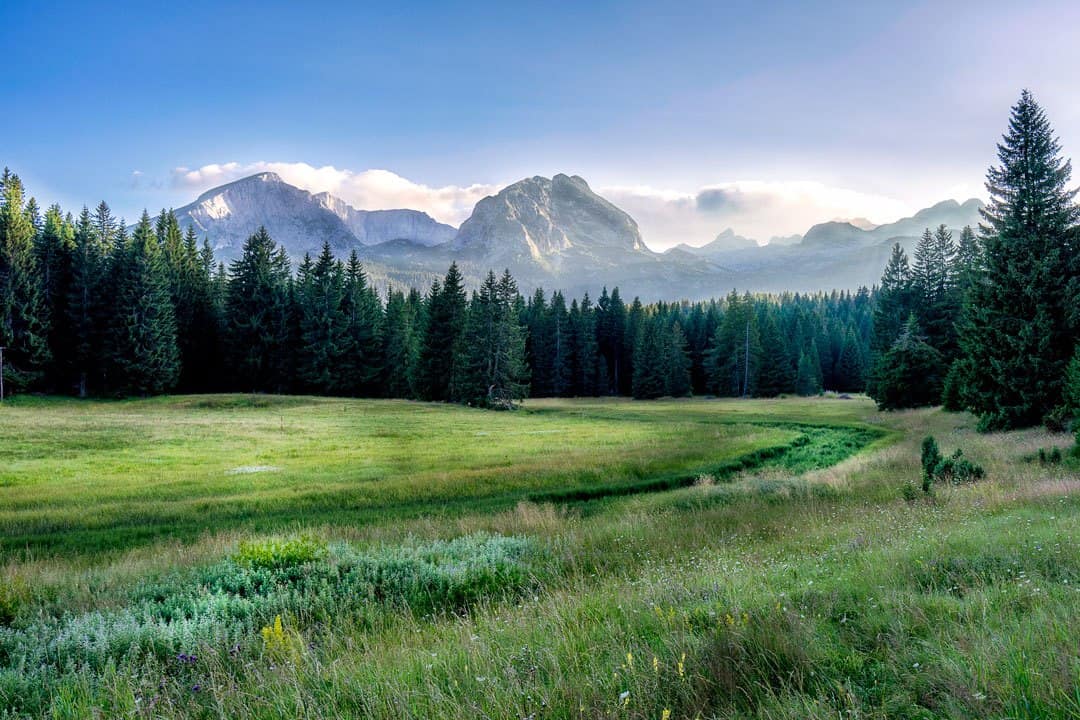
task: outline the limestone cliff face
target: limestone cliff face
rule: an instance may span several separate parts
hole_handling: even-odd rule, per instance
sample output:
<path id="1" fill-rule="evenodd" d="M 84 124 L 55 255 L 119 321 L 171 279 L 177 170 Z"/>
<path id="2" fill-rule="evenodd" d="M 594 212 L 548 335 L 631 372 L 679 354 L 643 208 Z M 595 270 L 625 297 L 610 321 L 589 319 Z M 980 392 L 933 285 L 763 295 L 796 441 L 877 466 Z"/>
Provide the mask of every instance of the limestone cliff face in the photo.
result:
<path id="1" fill-rule="evenodd" d="M 580 261 L 590 260 L 605 265 L 638 254 L 648 254 L 635 221 L 626 213 L 593 192 L 581 177 L 559 174 L 550 179 L 538 176 L 519 181 L 478 202 L 471 216 L 461 227 L 451 246 L 455 251 L 488 258 L 495 266 L 528 260 L 545 268 L 555 269 L 571 258 Z"/>
<path id="2" fill-rule="evenodd" d="M 307 252 L 316 254 L 324 242 L 328 242 L 337 254 L 345 254 L 358 247 L 396 240 L 404 240 L 426 246 L 448 242 L 457 233 L 453 227 L 439 223 L 424 213 L 409 209 L 372 211 L 358 210 L 328 193 L 313 194 L 284 182 L 276 173 L 267 172 L 251 176 L 207 191 L 190 204 L 175 211 L 182 227 L 193 226 L 198 235 L 209 239 L 219 259 L 230 260 L 238 256 L 246 239 L 260 226 L 265 226 L 269 233 L 295 259 Z"/>

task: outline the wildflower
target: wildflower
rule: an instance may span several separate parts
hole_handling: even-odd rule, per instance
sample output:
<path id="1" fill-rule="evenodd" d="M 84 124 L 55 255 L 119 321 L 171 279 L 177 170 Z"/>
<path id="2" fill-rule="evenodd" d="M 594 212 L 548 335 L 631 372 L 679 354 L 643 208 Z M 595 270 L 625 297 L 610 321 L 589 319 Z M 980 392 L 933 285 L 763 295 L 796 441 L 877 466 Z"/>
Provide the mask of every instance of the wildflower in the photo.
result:
<path id="1" fill-rule="evenodd" d="M 632 669 L 633 667 L 633 656 L 631 652 L 628 652 L 626 656 L 626 663 L 628 668 Z"/>
<path id="2" fill-rule="evenodd" d="M 192 686 L 192 692 L 197 693 L 201 690 L 201 686 L 202 685 L 196 684 Z"/>
<path id="3" fill-rule="evenodd" d="M 630 692 L 628 690 L 622 692 L 619 696 L 619 700 L 622 706 L 623 707 L 627 707 L 629 703 Z"/>
<path id="4" fill-rule="evenodd" d="M 654 672 L 654 673 L 658 673 L 659 668 L 658 657 L 654 655 L 652 661 L 652 665 Z"/>
<path id="5" fill-rule="evenodd" d="M 662 711 L 661 720 L 670 720 L 671 714 L 671 710 L 666 708 Z"/>
<path id="6" fill-rule="evenodd" d="M 686 654 L 682 653 L 681 657 L 677 665 L 677 669 L 679 677 L 684 677 L 684 669 Z"/>
<path id="7" fill-rule="evenodd" d="M 730 627 L 734 625 L 735 623 L 733 616 L 729 613 L 725 615 L 725 620 L 726 624 Z"/>

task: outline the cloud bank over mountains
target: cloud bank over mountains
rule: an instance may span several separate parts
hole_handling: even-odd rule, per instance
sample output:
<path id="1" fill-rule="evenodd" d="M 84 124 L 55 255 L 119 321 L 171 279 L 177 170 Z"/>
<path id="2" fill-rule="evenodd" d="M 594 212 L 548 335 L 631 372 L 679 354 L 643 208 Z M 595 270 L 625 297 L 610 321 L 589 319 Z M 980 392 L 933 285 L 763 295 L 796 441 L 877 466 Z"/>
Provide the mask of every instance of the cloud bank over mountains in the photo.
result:
<path id="1" fill-rule="evenodd" d="M 767 181 L 745 180 L 706 185 L 690 192 L 646 186 L 599 186 L 596 192 L 627 211 L 638 222 L 645 243 L 658 252 L 683 242 L 697 247 L 711 241 L 727 227 L 762 244 L 773 238 L 804 232 L 806 228 L 825 219 L 868 218 L 879 224 L 909 215 L 915 208 L 900 200 L 876 194 L 807 181 Z M 260 172 L 276 172 L 284 181 L 313 193 L 329 192 L 359 209 L 374 210 L 409 208 L 425 212 L 441 222 L 460 227 L 480 199 L 494 194 L 517 178 L 508 179 L 508 183 L 434 186 L 418 183 L 385 169 L 354 171 L 329 165 L 318 167 L 302 162 L 261 161 L 249 163 L 232 162 L 206 165 L 198 168 L 176 167 L 171 174 L 172 189 L 199 192 Z"/>

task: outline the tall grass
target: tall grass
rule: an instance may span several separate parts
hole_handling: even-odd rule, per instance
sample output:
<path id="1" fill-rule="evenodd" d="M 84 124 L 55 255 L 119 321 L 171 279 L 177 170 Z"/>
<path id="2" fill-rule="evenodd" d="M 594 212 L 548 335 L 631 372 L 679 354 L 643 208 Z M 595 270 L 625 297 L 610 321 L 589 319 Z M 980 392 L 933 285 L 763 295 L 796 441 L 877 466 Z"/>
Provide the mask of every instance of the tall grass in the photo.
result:
<path id="1" fill-rule="evenodd" d="M 792 401 L 642 404 L 593 401 L 539 406 L 532 417 L 547 421 L 577 413 L 585 424 L 625 412 L 629 423 L 662 424 L 685 412 L 698 440 L 709 435 L 710 416 L 743 428 L 768 426 L 782 433 L 775 456 L 718 473 L 729 459 L 661 470 L 681 482 L 663 491 L 607 494 L 581 502 L 522 501 L 418 517 L 392 513 L 384 521 L 353 525 L 325 522 L 306 525 L 303 534 L 259 536 L 214 525 L 196 542 L 156 544 L 93 560 L 81 553 L 11 558 L 3 574 L 15 587 L 14 618 L 4 632 L 0 702 L 10 717 L 449 717 L 788 718 L 1075 717 L 1080 711 L 1080 668 L 1074 620 L 1080 612 L 1080 478 L 1069 464 L 1047 465 L 1031 460 L 1037 449 L 1066 442 L 1040 431 L 979 436 L 968 416 L 929 411 L 881 415 L 861 401 Z M 933 494 L 907 503 L 899 490 L 919 477 L 919 440 L 932 432 L 947 453 L 958 447 L 987 469 L 987 478 L 973 485 L 936 487 Z M 66 636 L 96 639 L 50 650 Z M 622 487 L 648 482 L 631 472 Z M 140 622 L 147 634 L 126 634 Z"/>

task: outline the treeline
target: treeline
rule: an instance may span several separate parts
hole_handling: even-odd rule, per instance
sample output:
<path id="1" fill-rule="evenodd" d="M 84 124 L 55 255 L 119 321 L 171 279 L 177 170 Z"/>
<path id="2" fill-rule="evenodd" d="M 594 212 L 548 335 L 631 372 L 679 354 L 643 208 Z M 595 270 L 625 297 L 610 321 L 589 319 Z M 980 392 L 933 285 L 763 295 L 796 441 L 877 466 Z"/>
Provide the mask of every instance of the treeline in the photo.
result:
<path id="1" fill-rule="evenodd" d="M 883 409 L 943 404 L 947 409 L 972 411 L 979 416 L 982 429 L 1004 429 L 1044 423 L 1059 429 L 1080 412 L 1080 209 L 1075 202 L 1076 190 L 1068 188 L 1072 164 L 1060 156 L 1060 145 L 1044 112 L 1026 90 L 1012 110 L 1008 129 L 997 149 L 1000 165 L 989 169 L 986 186 L 990 196 L 978 234 L 966 227 L 956 240 L 944 226 L 923 235 L 911 264 L 900 246 L 895 247 L 882 279 L 874 321 L 874 360 L 868 390 Z"/>
<path id="2" fill-rule="evenodd" d="M 696 394 L 772 396 L 784 393 L 816 394 L 825 389 L 855 392 L 863 390 L 871 357 L 874 299 L 871 292 L 768 296 L 731 294 L 723 300 L 698 303 L 624 303 L 617 288 L 594 300 L 538 291 L 524 299 L 509 272 L 489 275 L 477 290 L 468 294 L 456 264 L 424 293 L 392 289 L 382 296 L 371 286 L 355 253 L 342 262 L 326 246 L 317 258 L 306 257 L 294 273 L 287 253 L 261 228 L 246 241 L 241 256 L 226 268 L 192 230 L 182 231 L 172 211 L 162 211 L 154 221 L 145 212 L 130 233 L 104 203 L 73 218 L 54 205 L 41 214 L 16 175 L 4 172 L 0 208 L 0 345 L 6 346 L 4 373 L 8 393 L 32 391 L 107 396 L 231 390 L 409 398 L 503 407 L 522 397 L 620 395 L 642 398 Z"/>

